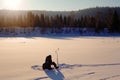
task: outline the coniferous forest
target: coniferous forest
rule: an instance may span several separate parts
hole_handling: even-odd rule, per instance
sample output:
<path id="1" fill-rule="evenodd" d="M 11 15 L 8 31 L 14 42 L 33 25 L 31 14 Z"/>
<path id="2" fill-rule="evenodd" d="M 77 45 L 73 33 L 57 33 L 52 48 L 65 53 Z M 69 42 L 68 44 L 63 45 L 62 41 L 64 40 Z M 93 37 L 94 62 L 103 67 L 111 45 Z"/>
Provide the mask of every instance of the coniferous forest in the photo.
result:
<path id="1" fill-rule="evenodd" d="M 35 30 L 35 28 L 39 29 L 40 33 L 45 34 L 49 29 L 50 31 L 50 33 L 63 33 L 63 30 L 65 33 L 69 33 L 73 31 L 75 32 L 74 28 L 75 29 L 77 29 L 79 33 L 84 33 L 83 30 L 84 28 L 89 29 L 87 30 L 93 29 L 95 33 L 99 33 L 105 31 L 107 28 L 108 33 L 120 33 L 120 14 L 115 10 L 109 10 L 111 11 L 107 11 L 106 15 L 104 15 L 100 12 L 97 12 L 96 15 L 92 16 L 88 15 L 85 16 L 75 17 L 75 12 L 73 11 L 69 12 L 69 15 L 55 14 L 57 15 L 51 16 L 43 14 L 35 14 L 31 11 L 27 11 L 26 15 L 21 15 L 23 14 L 16 16 L 12 16 L 6 17 L 5 15 L 0 16 L 0 33 L 6 32 L 13 33 L 14 33 L 16 28 L 18 28 L 18 27 L 23 29 L 30 28 L 29 32 L 31 32 Z M 65 28 L 65 32 L 64 30 Z"/>

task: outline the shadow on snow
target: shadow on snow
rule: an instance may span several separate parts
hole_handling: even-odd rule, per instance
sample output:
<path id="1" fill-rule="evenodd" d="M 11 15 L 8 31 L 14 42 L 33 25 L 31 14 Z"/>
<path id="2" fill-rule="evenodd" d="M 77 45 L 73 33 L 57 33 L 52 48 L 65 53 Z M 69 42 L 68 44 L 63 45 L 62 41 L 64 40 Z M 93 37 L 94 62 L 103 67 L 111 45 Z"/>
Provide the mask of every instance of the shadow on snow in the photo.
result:
<path id="1" fill-rule="evenodd" d="M 53 80 L 64 80 L 64 76 L 61 71 L 57 70 L 54 69 L 54 70 L 44 70 L 44 72 L 46 73 L 47 76 L 46 77 L 40 77 L 40 78 L 37 78 L 33 80 L 41 80 L 41 79 L 46 79 L 46 78 L 49 78 Z M 48 76 L 48 77 L 47 77 Z"/>

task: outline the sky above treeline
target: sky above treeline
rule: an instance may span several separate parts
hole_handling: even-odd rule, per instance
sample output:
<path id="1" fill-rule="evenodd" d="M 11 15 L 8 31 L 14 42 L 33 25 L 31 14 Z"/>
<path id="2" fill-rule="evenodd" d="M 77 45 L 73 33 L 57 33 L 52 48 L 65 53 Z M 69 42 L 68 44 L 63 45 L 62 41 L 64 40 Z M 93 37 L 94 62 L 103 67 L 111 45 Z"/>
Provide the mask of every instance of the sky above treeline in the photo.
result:
<path id="1" fill-rule="evenodd" d="M 4 9 L 17 10 L 43 10 L 58 11 L 66 11 L 77 10 L 89 8 L 98 7 L 120 7 L 120 0 L 0 0 L 0 9 Z"/>

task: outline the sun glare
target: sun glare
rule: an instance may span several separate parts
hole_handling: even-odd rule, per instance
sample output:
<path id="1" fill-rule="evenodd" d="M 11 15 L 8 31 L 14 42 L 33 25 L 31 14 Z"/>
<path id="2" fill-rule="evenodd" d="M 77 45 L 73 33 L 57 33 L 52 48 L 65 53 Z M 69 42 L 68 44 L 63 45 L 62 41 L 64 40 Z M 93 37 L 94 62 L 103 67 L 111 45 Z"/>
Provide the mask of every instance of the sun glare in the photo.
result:
<path id="1" fill-rule="evenodd" d="M 16 10 L 20 9 L 21 1 L 22 0 L 4 0 L 4 5 L 6 9 L 15 10 Z"/>

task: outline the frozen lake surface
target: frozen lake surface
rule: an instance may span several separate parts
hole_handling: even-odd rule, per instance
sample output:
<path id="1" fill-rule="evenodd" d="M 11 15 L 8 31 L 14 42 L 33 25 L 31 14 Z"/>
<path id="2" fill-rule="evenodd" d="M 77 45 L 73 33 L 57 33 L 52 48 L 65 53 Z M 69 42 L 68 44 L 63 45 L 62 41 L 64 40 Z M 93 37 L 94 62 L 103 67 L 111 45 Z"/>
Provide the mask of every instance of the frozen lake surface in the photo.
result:
<path id="1" fill-rule="evenodd" d="M 120 80 L 120 37 L 87 37 L 69 38 L 46 38 L 42 37 L 28 38 L 20 38 L 15 37 L 17 38 L 0 38 L 0 80 Z M 35 70 L 30 67 L 37 65 L 41 68 L 41 67 L 44 62 L 46 56 L 50 54 L 53 56 L 53 59 L 56 63 L 56 55 L 55 51 L 59 48 L 58 55 L 59 53 L 59 64 L 64 66 L 62 67 L 65 67 L 55 73 L 50 71 L 46 72 L 45 72 L 41 70 Z"/>

